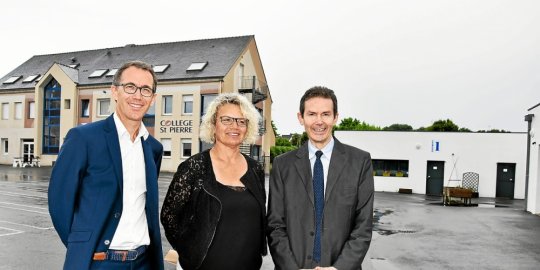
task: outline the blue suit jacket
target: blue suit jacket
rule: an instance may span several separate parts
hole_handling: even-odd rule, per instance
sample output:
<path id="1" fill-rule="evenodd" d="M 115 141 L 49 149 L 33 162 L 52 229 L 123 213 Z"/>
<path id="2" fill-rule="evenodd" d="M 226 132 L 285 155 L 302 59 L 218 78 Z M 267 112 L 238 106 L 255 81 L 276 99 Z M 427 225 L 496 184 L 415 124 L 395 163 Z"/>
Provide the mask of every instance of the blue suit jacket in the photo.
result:
<path id="1" fill-rule="evenodd" d="M 122 211 L 123 179 L 121 154 L 118 135 L 112 115 L 104 120 L 73 128 L 68 132 L 53 169 L 48 191 L 49 211 L 55 228 L 67 250 L 64 269 L 89 269 L 94 253 L 107 250 L 117 228 Z M 155 269 L 164 269 L 158 211 L 158 187 L 157 180 L 160 168 L 163 148 L 161 144 L 150 135 L 146 140 L 142 140 L 146 173 L 146 212 L 150 239 L 151 243 L 148 250 L 148 257 Z"/>

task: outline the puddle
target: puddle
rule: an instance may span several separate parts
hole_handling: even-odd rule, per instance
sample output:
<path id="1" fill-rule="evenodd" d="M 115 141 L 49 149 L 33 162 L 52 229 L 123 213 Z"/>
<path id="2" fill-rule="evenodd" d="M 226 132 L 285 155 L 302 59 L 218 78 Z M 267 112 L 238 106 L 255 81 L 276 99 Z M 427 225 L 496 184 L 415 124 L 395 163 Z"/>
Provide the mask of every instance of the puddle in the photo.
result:
<path id="1" fill-rule="evenodd" d="M 373 231 L 375 231 L 381 235 L 386 235 L 384 236 L 391 235 L 401 233 L 405 234 L 409 234 L 416 233 L 416 231 L 408 230 L 390 230 L 378 228 L 374 226 Z"/>
<path id="2" fill-rule="evenodd" d="M 380 209 L 375 209 L 374 211 L 373 224 L 373 230 L 381 235 L 391 235 L 401 233 L 409 234 L 412 233 L 416 233 L 416 231 L 410 230 L 395 230 L 385 229 L 380 227 L 380 218 L 387 215 L 394 213 L 394 211 L 390 209 L 387 209 L 383 211 L 379 210 Z"/>
<path id="3" fill-rule="evenodd" d="M 440 202 L 427 203 L 427 205 L 435 205 L 449 207 L 469 207 L 488 208 L 508 208 L 508 206 L 506 205 L 494 204 L 490 204 L 482 203 L 466 205 L 462 204 L 454 205 L 443 205 L 443 203 L 439 201 Z"/>

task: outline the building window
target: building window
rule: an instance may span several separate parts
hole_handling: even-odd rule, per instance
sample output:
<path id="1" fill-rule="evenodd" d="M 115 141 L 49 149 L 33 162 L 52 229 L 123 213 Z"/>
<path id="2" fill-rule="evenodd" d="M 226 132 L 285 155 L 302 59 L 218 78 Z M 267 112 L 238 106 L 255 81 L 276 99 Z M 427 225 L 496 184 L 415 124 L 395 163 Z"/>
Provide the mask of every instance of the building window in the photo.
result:
<path id="1" fill-rule="evenodd" d="M 110 115 L 109 109 L 110 105 L 110 99 L 98 99 L 98 116 L 106 116 Z"/>
<path id="2" fill-rule="evenodd" d="M 409 173 L 409 160 L 390 160 L 372 159 L 373 169 L 373 176 L 394 177 L 408 177 Z"/>
<path id="3" fill-rule="evenodd" d="M 161 142 L 163 146 L 163 157 L 171 158 L 171 139 L 169 138 L 163 138 L 162 137 Z"/>
<path id="4" fill-rule="evenodd" d="M 164 64 L 166 65 L 158 65 L 153 67 L 153 69 L 156 74 L 159 73 L 164 73 L 170 65 L 168 64 Z"/>
<path id="5" fill-rule="evenodd" d="M 89 75 L 89 78 L 98 78 L 104 75 L 108 70 L 109 69 L 100 69 L 96 70 Z"/>
<path id="6" fill-rule="evenodd" d="M 81 102 L 81 112 L 80 116 L 84 118 L 88 118 L 89 116 L 89 99 L 82 99 Z"/>
<path id="7" fill-rule="evenodd" d="M 192 143 L 191 139 L 181 139 L 182 149 L 182 157 L 185 158 L 190 157 L 192 152 Z"/>
<path id="8" fill-rule="evenodd" d="M 173 96 L 171 95 L 165 95 L 164 94 L 162 103 L 163 111 L 163 115 L 171 115 L 172 113 L 172 108 Z"/>
<path id="9" fill-rule="evenodd" d="M 216 94 L 210 94 L 208 95 L 201 95 L 201 116 L 203 116 L 206 112 L 207 109 L 209 105 L 217 96 Z"/>
<path id="10" fill-rule="evenodd" d="M 2 153 L 5 155 L 7 155 L 9 151 L 8 144 L 9 146 L 8 141 L 8 139 L 6 138 L 2 138 L 1 141 Z"/>
<path id="11" fill-rule="evenodd" d="M 183 114 L 192 114 L 193 112 L 193 95 L 185 95 L 181 98 L 183 98 Z"/>
<path id="12" fill-rule="evenodd" d="M 149 108 L 147 112 L 144 116 L 142 121 L 146 127 L 154 127 L 155 125 L 155 103 L 149 107 Z"/>
<path id="13" fill-rule="evenodd" d="M 61 85 L 54 79 L 46 85 L 44 90 L 43 119 L 43 140 L 42 147 L 43 149 L 42 154 L 58 154 L 59 150 L 60 140 L 60 120 L 61 98 Z"/>
<path id="14" fill-rule="evenodd" d="M 15 111 L 14 119 L 19 120 L 23 118 L 23 109 L 22 102 L 16 102 L 14 103 Z"/>
<path id="15" fill-rule="evenodd" d="M 200 71 L 204 69 L 208 63 L 209 62 L 193 62 L 187 69 L 187 71 Z"/>
<path id="16" fill-rule="evenodd" d="M 28 118 L 30 119 L 34 119 L 35 117 L 35 103 L 34 101 L 30 101 L 28 104 Z"/>
<path id="17" fill-rule="evenodd" d="M 64 102 L 64 109 L 70 109 L 71 105 L 70 99 L 65 99 Z"/>
<path id="18" fill-rule="evenodd" d="M 9 118 L 9 103 L 2 103 L 2 120 L 8 120 Z"/>

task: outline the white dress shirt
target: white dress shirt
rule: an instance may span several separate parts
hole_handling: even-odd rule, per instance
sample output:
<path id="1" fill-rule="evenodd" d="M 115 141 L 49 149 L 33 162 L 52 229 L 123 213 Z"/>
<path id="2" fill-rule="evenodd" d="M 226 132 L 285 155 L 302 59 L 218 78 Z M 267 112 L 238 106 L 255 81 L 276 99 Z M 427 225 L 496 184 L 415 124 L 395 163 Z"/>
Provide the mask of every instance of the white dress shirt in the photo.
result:
<path id="1" fill-rule="evenodd" d="M 313 176 L 313 170 L 316 159 L 316 157 L 315 153 L 319 150 L 320 150 L 324 153 L 321 157 L 321 162 L 323 167 L 324 179 L 324 191 L 326 188 L 327 178 L 329 167 L 331 157 L 334 145 L 334 141 L 333 136 L 330 141 L 321 149 L 316 148 L 310 140 L 308 140 L 308 144 L 309 158 L 311 164 L 311 168 L 312 174 Z"/>
<path id="2" fill-rule="evenodd" d="M 123 207 L 118 226 L 109 247 L 110 249 L 125 250 L 129 250 L 134 249 L 142 245 L 149 245 L 150 241 L 148 229 L 147 219 L 145 211 L 146 199 L 146 179 L 144 155 L 142 146 L 141 137 L 147 140 L 149 133 L 142 122 L 137 136 L 133 143 L 129 133 L 115 112 L 113 116 L 118 134 L 122 160 L 123 184 L 122 196 L 123 200 Z"/>

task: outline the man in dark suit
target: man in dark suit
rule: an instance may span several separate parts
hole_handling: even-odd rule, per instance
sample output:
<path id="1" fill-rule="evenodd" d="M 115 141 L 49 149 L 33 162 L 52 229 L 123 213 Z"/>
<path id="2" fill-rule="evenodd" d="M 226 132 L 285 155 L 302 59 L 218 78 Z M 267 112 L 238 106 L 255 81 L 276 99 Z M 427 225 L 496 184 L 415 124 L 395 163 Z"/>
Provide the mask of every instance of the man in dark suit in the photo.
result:
<path id="1" fill-rule="evenodd" d="M 305 92 L 300 103 L 299 121 L 304 127 L 310 140 L 298 149 L 274 158 L 270 181 L 268 220 L 268 234 L 270 250 L 276 269 L 290 270 L 295 269 L 325 269 L 354 270 L 359 269 L 370 245 L 372 233 L 372 219 L 374 188 L 371 158 L 369 153 L 341 143 L 332 136 L 332 127 L 337 123 L 337 100 L 333 91 L 324 87 L 314 87 Z"/>
<path id="2" fill-rule="evenodd" d="M 154 101 L 157 81 L 151 66 L 142 62 L 135 61 L 124 64 L 116 73 L 111 88 L 111 93 L 116 102 L 116 109 L 113 115 L 104 120 L 73 128 L 68 132 L 53 169 L 48 192 L 49 210 L 54 226 L 67 250 L 63 269 L 164 269 L 160 230 L 158 216 L 158 189 L 157 180 L 161 163 L 163 148 L 161 144 L 149 134 L 141 120 Z"/>

